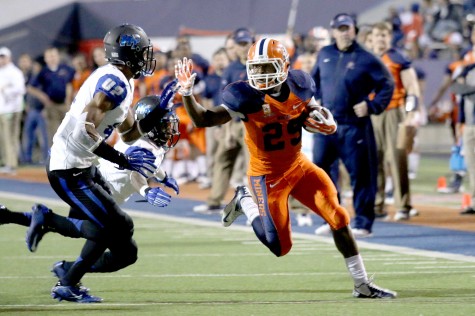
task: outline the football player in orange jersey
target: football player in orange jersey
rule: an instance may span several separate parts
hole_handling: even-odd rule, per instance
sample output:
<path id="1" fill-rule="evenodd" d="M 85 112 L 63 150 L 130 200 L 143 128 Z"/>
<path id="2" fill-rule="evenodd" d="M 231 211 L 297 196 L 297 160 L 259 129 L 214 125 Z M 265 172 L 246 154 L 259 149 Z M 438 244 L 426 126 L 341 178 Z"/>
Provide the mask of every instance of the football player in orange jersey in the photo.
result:
<path id="1" fill-rule="evenodd" d="M 279 257 L 288 253 L 292 247 L 290 218 L 287 201 L 290 194 L 327 221 L 332 228 L 333 236 L 337 248 L 342 254 L 355 284 L 353 295 L 360 298 L 396 298 L 395 292 L 378 287 L 368 277 L 349 224 L 350 218 L 348 212 L 338 203 L 337 190 L 326 173 L 307 159 L 301 151 L 301 138 L 303 122 L 307 116 L 308 108 L 321 109 L 314 98 L 315 84 L 308 74 L 298 70 L 289 70 L 288 54 L 284 46 L 274 39 L 262 38 L 250 47 L 248 55 L 247 68 L 248 81 L 236 81 L 228 85 L 223 92 L 221 105 L 208 109 L 197 103 L 192 94 L 194 78 L 191 61 L 185 58 L 176 64 L 175 72 L 186 109 L 195 124 L 200 127 L 205 127 L 223 124 L 238 116 L 245 124 L 245 139 L 250 155 L 248 178 L 255 201 L 249 189 L 244 186 L 237 187 L 234 199 L 224 208 L 222 220 L 224 226 L 230 226 L 238 216 L 245 214 L 252 226 L 257 237 L 275 255 Z M 314 128 L 324 134 L 330 134 L 336 132 L 336 124 L 330 112 L 327 116 L 315 124 Z"/>

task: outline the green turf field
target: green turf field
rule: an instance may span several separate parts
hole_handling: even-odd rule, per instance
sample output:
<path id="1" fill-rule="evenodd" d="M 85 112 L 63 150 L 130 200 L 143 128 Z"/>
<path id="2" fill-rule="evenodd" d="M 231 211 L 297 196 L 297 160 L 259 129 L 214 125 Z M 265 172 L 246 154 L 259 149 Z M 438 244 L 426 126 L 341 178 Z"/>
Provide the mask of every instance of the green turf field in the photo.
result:
<path id="1" fill-rule="evenodd" d="M 36 253 L 28 253 L 24 241 L 26 228 L 12 225 L 0 225 L 0 314 L 45 315 L 275 315 L 475 315 L 475 263 L 365 249 L 361 249 L 369 274 L 375 274 L 377 284 L 398 291 L 400 298 L 391 301 L 354 299 L 351 295 L 352 283 L 340 255 L 331 243 L 313 236 L 297 239 L 290 254 L 282 258 L 276 258 L 257 241 L 250 229 L 222 228 L 217 225 L 194 224 L 177 221 L 151 218 L 135 217 L 136 237 L 139 247 L 139 259 L 137 263 L 119 272 L 108 274 L 89 274 L 82 280 L 92 293 L 105 299 L 102 304 L 79 304 L 54 301 L 48 294 L 55 281 L 49 270 L 54 262 L 61 259 L 74 260 L 83 242 L 51 234 L 46 235 Z M 32 205 L 30 201 L 1 200 L 14 210 L 27 209 Z M 67 208 L 54 206 L 55 210 L 63 211 Z"/>

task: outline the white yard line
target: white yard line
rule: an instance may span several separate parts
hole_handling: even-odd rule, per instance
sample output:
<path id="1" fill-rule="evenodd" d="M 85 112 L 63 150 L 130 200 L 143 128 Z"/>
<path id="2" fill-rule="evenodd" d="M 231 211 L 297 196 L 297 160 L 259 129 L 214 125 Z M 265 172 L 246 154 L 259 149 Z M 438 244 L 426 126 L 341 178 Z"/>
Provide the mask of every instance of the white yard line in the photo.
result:
<path id="1" fill-rule="evenodd" d="M 344 271 L 338 272 L 332 272 L 327 271 L 323 272 L 290 272 L 268 273 L 204 273 L 162 274 L 136 274 L 132 275 L 122 274 L 88 274 L 87 279 L 127 279 L 131 278 L 136 279 L 149 279 L 153 278 L 157 279 L 192 278 L 251 278 L 282 277 L 297 277 L 326 276 L 330 275 L 335 276 L 348 276 L 348 272 Z M 422 271 L 410 271 L 406 270 L 394 271 L 374 271 L 374 274 L 379 276 L 384 275 L 410 275 L 414 274 L 418 275 L 423 274 L 428 275 L 432 274 L 436 275 L 440 275 L 441 272 L 438 267 L 430 267 L 429 269 Z M 39 279 L 52 279 L 52 275 L 37 276 L 15 275 L 13 276 L 0 276 L 0 280 Z M 444 273 L 450 274 L 451 273 L 463 273 L 475 275 L 472 271 L 473 267 L 471 267 L 471 271 L 461 271 L 460 269 L 448 270 L 444 270 Z"/>

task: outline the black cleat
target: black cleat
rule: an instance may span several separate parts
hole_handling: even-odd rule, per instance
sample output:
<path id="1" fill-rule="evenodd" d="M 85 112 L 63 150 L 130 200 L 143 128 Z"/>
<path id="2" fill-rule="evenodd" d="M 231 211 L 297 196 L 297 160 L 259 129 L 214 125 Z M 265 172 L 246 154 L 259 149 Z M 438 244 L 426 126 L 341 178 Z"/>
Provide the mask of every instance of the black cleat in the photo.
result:
<path id="1" fill-rule="evenodd" d="M 51 289 L 51 295 L 53 299 L 57 299 L 60 301 L 64 300 L 72 302 L 81 303 L 98 303 L 102 302 L 102 298 L 90 295 L 88 292 L 84 292 L 79 286 L 64 286 L 59 282 Z"/>
<path id="2" fill-rule="evenodd" d="M 32 208 L 32 213 L 31 222 L 26 234 L 26 243 L 28 248 L 30 252 L 35 252 L 37 249 L 39 243 L 43 237 L 46 232 L 44 227 L 45 221 L 45 216 L 51 211 L 47 207 L 41 204 L 35 204 Z"/>

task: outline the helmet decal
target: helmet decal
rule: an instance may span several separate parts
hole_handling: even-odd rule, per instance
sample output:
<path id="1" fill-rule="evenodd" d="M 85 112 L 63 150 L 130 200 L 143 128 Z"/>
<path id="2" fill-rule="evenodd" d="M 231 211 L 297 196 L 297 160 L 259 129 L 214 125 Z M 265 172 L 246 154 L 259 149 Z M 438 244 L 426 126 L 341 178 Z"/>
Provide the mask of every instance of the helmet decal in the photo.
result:
<path id="1" fill-rule="evenodd" d="M 132 50 L 133 49 L 137 49 L 136 48 L 140 41 L 141 40 L 140 35 L 136 34 L 128 35 L 130 34 L 121 34 L 119 42 L 120 46 L 130 46 Z"/>

